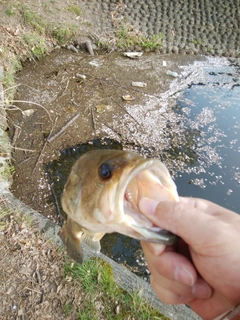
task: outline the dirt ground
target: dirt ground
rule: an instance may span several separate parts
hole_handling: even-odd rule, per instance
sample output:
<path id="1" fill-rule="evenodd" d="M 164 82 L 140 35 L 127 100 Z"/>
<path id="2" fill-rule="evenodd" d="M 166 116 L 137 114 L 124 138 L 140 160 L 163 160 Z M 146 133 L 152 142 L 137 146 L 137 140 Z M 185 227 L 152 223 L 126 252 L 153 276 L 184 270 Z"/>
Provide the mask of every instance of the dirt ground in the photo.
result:
<path id="1" fill-rule="evenodd" d="M 0 319 L 77 319 L 77 310 L 84 301 L 79 285 L 75 284 L 64 277 L 64 270 L 65 252 L 60 251 L 58 247 L 39 233 L 37 226 L 31 225 L 28 219 L 17 212 L 8 213 L 6 212 L 0 212 L 1 227 L 0 240 L 1 244 L 0 249 L 0 263 L 1 267 L 0 282 L 1 301 L 0 302 Z M 63 310 L 68 303 L 74 304 L 74 309 L 70 315 L 66 315 Z"/>

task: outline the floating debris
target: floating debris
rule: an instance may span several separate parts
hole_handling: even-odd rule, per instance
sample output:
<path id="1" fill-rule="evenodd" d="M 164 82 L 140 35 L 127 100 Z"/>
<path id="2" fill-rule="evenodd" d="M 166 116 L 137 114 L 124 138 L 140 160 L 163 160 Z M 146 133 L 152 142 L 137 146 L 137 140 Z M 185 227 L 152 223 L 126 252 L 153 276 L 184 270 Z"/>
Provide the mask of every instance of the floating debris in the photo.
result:
<path id="1" fill-rule="evenodd" d="M 22 113 L 25 117 L 29 117 L 30 116 L 34 113 L 34 109 L 27 109 L 29 110 L 22 111 Z"/>
<path id="2" fill-rule="evenodd" d="M 129 95 L 124 95 L 123 94 L 122 99 L 126 101 L 131 101 L 135 99 L 133 96 Z"/>
<path id="3" fill-rule="evenodd" d="M 97 60 L 93 60 L 88 63 L 93 66 L 98 67 L 100 66 L 100 64 Z"/>
<path id="4" fill-rule="evenodd" d="M 125 51 L 124 56 L 126 56 L 132 59 L 138 58 L 142 56 L 143 52 L 126 52 Z"/>
<path id="5" fill-rule="evenodd" d="M 86 75 L 78 73 L 77 72 L 76 77 L 80 78 L 84 80 L 86 79 Z"/>
<path id="6" fill-rule="evenodd" d="M 114 108 L 110 105 L 100 104 L 95 107 L 96 108 L 96 112 L 101 113 L 105 112 L 106 111 L 110 111 Z"/>
<path id="7" fill-rule="evenodd" d="M 132 82 L 132 86 L 139 87 L 146 87 L 147 85 L 147 83 L 143 82 Z"/>
<path id="8" fill-rule="evenodd" d="M 178 73 L 176 72 L 172 72 L 174 71 L 167 70 L 166 74 L 171 76 L 174 77 L 178 77 Z"/>
<path id="9" fill-rule="evenodd" d="M 191 179 L 189 183 L 189 184 L 193 184 L 200 187 L 201 188 L 205 188 L 206 186 L 204 182 L 204 180 L 202 177 L 201 179 L 195 178 L 196 179 Z"/>

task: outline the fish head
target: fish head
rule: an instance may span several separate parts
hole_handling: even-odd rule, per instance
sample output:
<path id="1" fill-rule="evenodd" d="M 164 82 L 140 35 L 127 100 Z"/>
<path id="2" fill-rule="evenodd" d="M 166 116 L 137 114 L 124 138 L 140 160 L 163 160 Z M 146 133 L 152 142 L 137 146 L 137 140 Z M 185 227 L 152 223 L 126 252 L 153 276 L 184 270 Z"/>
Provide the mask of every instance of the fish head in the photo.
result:
<path id="1" fill-rule="evenodd" d="M 159 233 L 159 228 L 153 225 L 139 209 L 139 202 L 144 197 L 150 198 L 159 201 L 169 200 L 170 201 L 178 201 L 178 196 L 175 185 L 165 165 L 159 159 L 146 159 L 132 152 L 117 150 L 94 150 L 87 153 L 80 157 L 73 167 L 68 180 L 65 186 L 62 197 L 62 205 L 69 218 L 76 222 L 82 229 L 86 233 L 92 236 L 95 240 L 99 240 L 105 233 L 118 232 L 137 239 L 142 240 L 171 244 L 173 240 L 174 236 L 164 230 Z"/>

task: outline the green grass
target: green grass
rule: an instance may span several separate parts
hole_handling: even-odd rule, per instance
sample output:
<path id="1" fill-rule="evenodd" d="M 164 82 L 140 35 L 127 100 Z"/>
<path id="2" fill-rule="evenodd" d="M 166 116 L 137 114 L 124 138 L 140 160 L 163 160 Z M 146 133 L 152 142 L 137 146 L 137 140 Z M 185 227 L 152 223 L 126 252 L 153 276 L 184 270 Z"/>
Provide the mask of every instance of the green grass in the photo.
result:
<path id="1" fill-rule="evenodd" d="M 191 43 L 196 44 L 202 45 L 203 43 L 202 39 L 198 38 L 194 39 L 191 41 Z"/>
<path id="2" fill-rule="evenodd" d="M 7 8 L 5 12 L 8 17 L 14 16 L 16 14 L 14 10 L 11 8 Z"/>
<path id="3" fill-rule="evenodd" d="M 137 319 L 145 320 L 154 319 L 168 319 L 144 302 L 141 297 L 141 293 L 130 293 L 125 291 L 116 284 L 111 266 L 103 260 L 94 258 L 94 259 L 86 261 L 81 265 L 76 263 L 72 264 L 68 261 L 65 266 L 65 276 L 73 279 L 79 281 L 80 287 L 83 291 L 86 298 L 84 303 L 77 312 L 79 319 L 96 320 L 101 316 L 108 320 Z M 72 309 L 70 303 L 64 307 L 64 312 L 69 314 Z M 104 307 L 97 310 L 95 302 L 96 302 Z M 117 305 L 119 308 L 119 313 L 116 312 Z"/>
<path id="4" fill-rule="evenodd" d="M 77 25 L 73 24 L 69 26 L 62 24 L 60 27 L 58 24 L 54 25 L 50 25 L 43 17 L 39 15 L 31 8 L 26 5 L 22 5 L 20 12 L 22 16 L 24 24 L 30 27 L 34 31 L 28 32 L 32 34 L 31 39 L 27 39 L 26 42 L 29 43 L 34 42 L 34 50 L 33 55 L 39 58 L 42 55 L 46 53 L 45 48 L 45 44 L 44 40 L 40 36 L 44 37 L 45 35 L 55 38 L 61 46 L 62 45 L 68 43 L 76 33 L 77 29 Z M 75 14 L 80 14 L 80 8 L 77 6 L 69 6 L 69 10 Z M 46 6 L 44 10 L 50 10 L 50 6 Z M 38 40 L 36 40 L 36 35 L 39 35 Z"/>
<path id="5" fill-rule="evenodd" d="M 133 31 L 127 24 L 121 23 L 121 26 L 116 30 L 117 44 L 118 48 L 126 49 L 133 46 L 138 46 L 147 49 L 153 50 L 158 48 L 162 46 L 162 39 L 163 37 L 161 33 L 157 35 L 153 35 L 152 37 L 146 37 Z"/>
<path id="6" fill-rule="evenodd" d="M 109 43 L 106 41 L 102 42 L 104 41 L 97 41 L 97 44 L 98 48 L 101 48 L 99 49 L 109 51 L 111 47 Z"/>
<path id="7" fill-rule="evenodd" d="M 72 13 L 77 16 L 81 16 L 82 14 L 81 8 L 77 5 L 71 5 L 68 7 L 68 11 Z"/>
<path id="8" fill-rule="evenodd" d="M 23 21 L 25 25 L 27 25 L 40 34 L 45 34 L 45 33 L 47 26 L 46 21 L 39 15 L 32 10 L 32 8 L 30 8 L 26 5 L 22 5 L 21 9 L 20 11 L 23 18 Z"/>
<path id="9" fill-rule="evenodd" d="M 76 34 L 77 26 L 75 25 L 74 25 L 67 27 L 68 26 L 60 27 L 58 26 L 53 29 L 52 34 L 55 39 L 62 45 L 67 43 L 67 42 L 71 40 L 71 38 Z"/>
<path id="10" fill-rule="evenodd" d="M 12 56 L 8 55 L 8 53 L 6 49 L 3 49 L 1 54 L 0 57 L 1 58 L 2 56 L 3 60 L 6 56 L 8 56 L 10 61 L 11 61 L 11 66 L 4 74 L 3 83 L 4 87 L 8 89 L 7 92 L 7 96 L 8 100 L 14 99 L 13 98 L 13 97 L 16 91 L 15 83 L 16 73 L 22 70 L 22 65 L 20 59 L 16 56 Z"/>
<path id="11" fill-rule="evenodd" d="M 47 53 L 47 47 L 45 42 L 45 38 L 37 33 L 35 32 L 31 32 L 33 33 L 25 33 L 23 36 L 23 41 L 29 46 L 30 50 L 34 57 L 38 59 Z"/>
<path id="12" fill-rule="evenodd" d="M 71 314 L 72 310 L 72 305 L 69 303 L 67 303 L 63 308 L 64 313 L 68 316 L 69 315 Z"/>

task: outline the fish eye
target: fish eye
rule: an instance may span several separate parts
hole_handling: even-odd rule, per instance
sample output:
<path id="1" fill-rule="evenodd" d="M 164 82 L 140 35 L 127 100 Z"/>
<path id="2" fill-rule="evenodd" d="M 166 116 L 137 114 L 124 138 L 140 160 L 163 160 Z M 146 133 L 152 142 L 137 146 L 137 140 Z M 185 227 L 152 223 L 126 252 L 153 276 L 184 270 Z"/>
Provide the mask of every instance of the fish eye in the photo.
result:
<path id="1" fill-rule="evenodd" d="M 101 178 L 106 180 L 107 179 L 111 178 L 112 174 L 112 170 L 111 166 L 107 163 L 103 163 L 99 168 L 99 175 Z"/>

